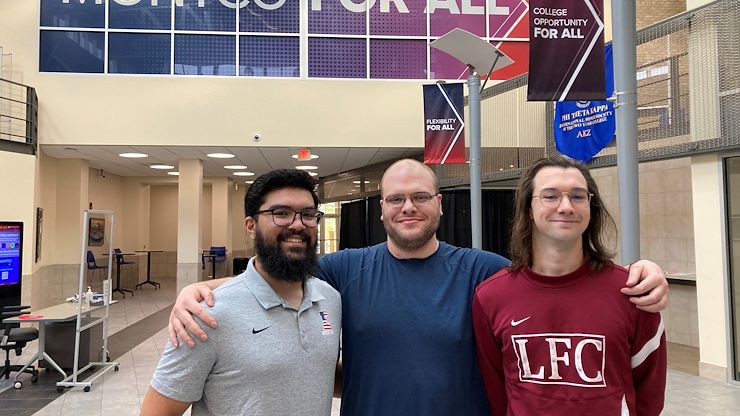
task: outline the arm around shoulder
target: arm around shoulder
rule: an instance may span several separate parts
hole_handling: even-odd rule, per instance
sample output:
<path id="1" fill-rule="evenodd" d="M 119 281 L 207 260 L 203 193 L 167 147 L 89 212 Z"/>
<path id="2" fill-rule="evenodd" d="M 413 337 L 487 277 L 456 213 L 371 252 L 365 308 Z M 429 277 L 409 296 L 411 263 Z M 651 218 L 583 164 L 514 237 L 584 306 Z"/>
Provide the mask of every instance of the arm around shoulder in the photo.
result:
<path id="1" fill-rule="evenodd" d="M 150 386 L 143 402 L 140 415 L 143 416 L 181 416 L 191 405 L 191 403 L 177 401 L 161 394 L 151 387 Z"/>

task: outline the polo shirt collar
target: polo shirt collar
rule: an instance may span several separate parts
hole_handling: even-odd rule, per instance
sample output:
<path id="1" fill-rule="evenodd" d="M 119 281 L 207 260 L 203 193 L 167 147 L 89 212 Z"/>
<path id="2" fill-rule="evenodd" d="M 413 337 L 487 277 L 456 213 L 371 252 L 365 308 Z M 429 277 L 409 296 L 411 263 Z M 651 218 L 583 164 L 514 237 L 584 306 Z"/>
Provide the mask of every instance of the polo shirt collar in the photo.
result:
<path id="1" fill-rule="evenodd" d="M 290 307 L 282 302 L 283 300 L 273 289 L 254 267 L 254 256 L 249 262 L 247 268 L 244 273 L 244 279 L 247 286 L 264 309 L 270 309 L 277 306 Z M 304 284 L 304 294 L 302 303 L 299 310 L 303 310 L 312 306 L 312 304 L 325 299 L 317 286 L 317 282 L 315 278 L 309 277 Z"/>

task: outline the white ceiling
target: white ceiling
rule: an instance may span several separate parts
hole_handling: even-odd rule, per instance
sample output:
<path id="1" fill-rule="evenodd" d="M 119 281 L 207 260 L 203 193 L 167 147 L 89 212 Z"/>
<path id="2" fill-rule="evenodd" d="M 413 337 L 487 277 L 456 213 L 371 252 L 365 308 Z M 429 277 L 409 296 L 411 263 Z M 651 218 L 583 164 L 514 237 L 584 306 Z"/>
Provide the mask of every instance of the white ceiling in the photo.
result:
<path id="1" fill-rule="evenodd" d="M 153 169 L 148 166 L 155 164 L 168 164 L 177 167 L 180 159 L 199 159 L 203 161 L 203 177 L 229 177 L 237 181 L 250 180 L 270 170 L 278 168 L 292 168 L 298 165 L 311 165 L 318 166 L 317 172 L 320 178 L 356 169 L 373 164 L 415 155 L 423 151 L 423 148 L 312 148 L 310 153 L 321 156 L 308 162 L 299 162 L 290 156 L 296 154 L 299 148 L 275 147 L 231 147 L 215 146 L 211 147 L 179 146 L 143 146 L 41 145 L 41 150 L 47 155 L 57 158 L 78 158 L 88 160 L 91 168 L 121 176 L 168 177 L 167 171 Z M 256 173 L 253 177 L 235 176 L 233 170 L 224 169 L 228 165 L 246 165 L 248 171 Z M 147 153 L 148 158 L 134 159 L 123 158 L 117 155 L 127 152 Z M 208 158 L 207 153 L 234 153 L 234 159 L 218 159 Z"/>

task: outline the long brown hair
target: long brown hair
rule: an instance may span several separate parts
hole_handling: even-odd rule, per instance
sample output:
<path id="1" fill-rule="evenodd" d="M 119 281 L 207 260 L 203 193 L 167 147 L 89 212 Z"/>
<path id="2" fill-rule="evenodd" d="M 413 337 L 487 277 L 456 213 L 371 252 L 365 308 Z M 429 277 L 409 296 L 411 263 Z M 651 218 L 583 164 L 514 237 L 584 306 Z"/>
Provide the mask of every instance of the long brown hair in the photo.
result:
<path id="1" fill-rule="evenodd" d="M 614 252 L 606 247 L 606 241 L 611 233 L 616 237 L 617 233 L 616 224 L 604 205 L 597 186 L 587 167 L 581 163 L 560 155 L 555 155 L 539 160 L 529 167 L 520 180 L 515 196 L 514 218 L 512 227 L 511 244 L 511 270 L 518 270 L 525 266 L 531 266 L 533 261 L 532 240 L 533 224 L 531 204 L 534 186 L 533 181 L 537 173 L 542 169 L 547 167 L 570 168 L 578 169 L 586 180 L 588 192 L 593 194 L 590 201 L 591 218 L 582 238 L 584 256 L 588 259 L 592 270 L 599 270 L 611 262 Z"/>

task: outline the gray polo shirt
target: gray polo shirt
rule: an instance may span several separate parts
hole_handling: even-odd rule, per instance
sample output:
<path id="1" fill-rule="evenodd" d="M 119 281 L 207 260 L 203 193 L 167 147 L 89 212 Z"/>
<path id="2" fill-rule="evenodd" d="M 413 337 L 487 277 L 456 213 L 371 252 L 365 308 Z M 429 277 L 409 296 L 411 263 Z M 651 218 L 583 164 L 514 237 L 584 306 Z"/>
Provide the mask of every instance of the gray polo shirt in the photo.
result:
<path id="1" fill-rule="evenodd" d="M 167 397 L 184 402 L 193 402 L 192 415 L 302 415 L 311 416 L 330 415 L 331 409 L 335 367 L 338 359 L 341 322 L 341 301 L 338 292 L 321 280 L 311 277 L 305 283 L 303 300 L 298 311 L 281 299 L 255 269 L 252 259 L 244 273 L 222 285 L 214 291 L 216 303 L 208 312 L 218 321 L 218 328 L 212 329 L 201 323 L 208 336 L 208 342 L 197 344 L 194 348 L 182 347 L 176 349 L 168 342 L 150 384 L 156 391 Z"/>

